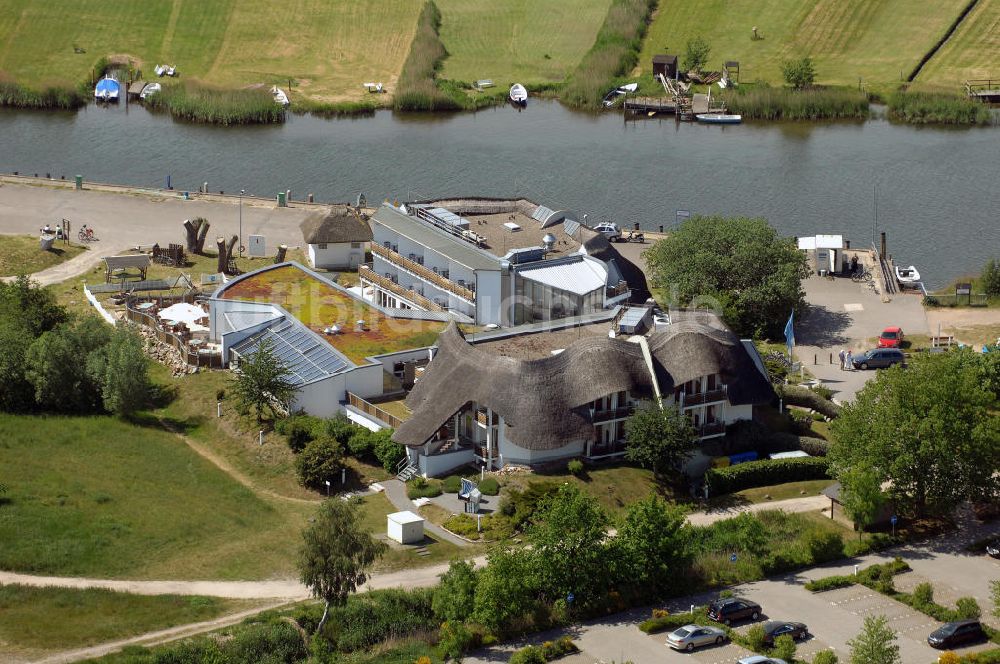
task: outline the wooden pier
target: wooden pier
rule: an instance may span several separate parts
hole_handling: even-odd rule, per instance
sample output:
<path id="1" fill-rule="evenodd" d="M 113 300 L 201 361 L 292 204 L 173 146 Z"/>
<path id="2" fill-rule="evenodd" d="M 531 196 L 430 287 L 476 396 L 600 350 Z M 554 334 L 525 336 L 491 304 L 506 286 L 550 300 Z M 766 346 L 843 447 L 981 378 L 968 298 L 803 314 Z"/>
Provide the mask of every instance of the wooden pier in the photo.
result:
<path id="1" fill-rule="evenodd" d="M 965 81 L 966 92 L 969 97 L 986 103 L 1000 103 L 1000 79 L 975 79 Z"/>
<path id="2" fill-rule="evenodd" d="M 676 104 L 672 98 L 664 97 L 639 97 L 627 96 L 624 105 L 625 112 L 652 114 L 659 113 L 668 113 L 672 114 L 676 112 Z"/>

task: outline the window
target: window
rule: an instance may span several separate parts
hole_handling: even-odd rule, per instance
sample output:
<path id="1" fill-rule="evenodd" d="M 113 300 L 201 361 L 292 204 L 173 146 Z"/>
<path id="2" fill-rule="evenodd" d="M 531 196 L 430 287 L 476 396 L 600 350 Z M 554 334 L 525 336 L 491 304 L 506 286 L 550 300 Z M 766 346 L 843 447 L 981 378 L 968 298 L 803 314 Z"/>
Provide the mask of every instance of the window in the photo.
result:
<path id="1" fill-rule="evenodd" d="M 326 250 L 327 248 L 327 243 L 320 243 L 316 246 L 321 250 Z"/>
<path id="2" fill-rule="evenodd" d="M 362 247 L 362 243 L 360 242 L 351 242 L 351 248 L 354 249 L 358 249 Z"/>

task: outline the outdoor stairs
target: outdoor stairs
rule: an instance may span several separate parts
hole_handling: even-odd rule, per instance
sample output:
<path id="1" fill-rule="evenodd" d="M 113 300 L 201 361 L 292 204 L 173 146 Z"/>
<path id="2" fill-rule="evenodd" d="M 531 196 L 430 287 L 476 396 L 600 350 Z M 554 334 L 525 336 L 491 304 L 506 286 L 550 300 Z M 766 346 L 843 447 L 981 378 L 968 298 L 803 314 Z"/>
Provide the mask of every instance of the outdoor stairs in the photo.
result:
<path id="1" fill-rule="evenodd" d="M 419 473 L 419 468 L 415 465 L 409 462 L 408 458 L 404 457 L 404 458 L 397 467 L 397 479 L 404 483 Z"/>

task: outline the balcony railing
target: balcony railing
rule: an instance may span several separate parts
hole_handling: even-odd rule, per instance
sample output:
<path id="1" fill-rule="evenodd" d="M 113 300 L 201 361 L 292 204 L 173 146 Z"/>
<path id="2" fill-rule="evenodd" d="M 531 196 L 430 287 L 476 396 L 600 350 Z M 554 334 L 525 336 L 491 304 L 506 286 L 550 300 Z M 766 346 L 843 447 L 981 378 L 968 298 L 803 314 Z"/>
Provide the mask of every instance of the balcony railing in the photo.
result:
<path id="1" fill-rule="evenodd" d="M 413 303 L 430 311 L 445 311 L 445 308 L 414 291 L 407 289 L 374 271 L 369 265 L 361 265 L 359 268 L 359 278 L 368 281 Z"/>
<path id="2" fill-rule="evenodd" d="M 394 429 L 399 427 L 404 420 L 384 410 L 362 398 L 350 392 L 347 392 L 348 404 L 364 413 L 372 416 L 384 422 Z"/>
<path id="3" fill-rule="evenodd" d="M 725 434 L 725 422 L 717 421 L 699 425 L 696 429 L 697 435 L 701 438 Z"/>
<path id="4" fill-rule="evenodd" d="M 627 281 L 620 281 L 614 286 L 608 287 L 606 291 L 606 297 L 611 298 L 623 295 L 629 292 L 629 287 Z"/>
<path id="5" fill-rule="evenodd" d="M 414 274 L 422 279 L 439 287 L 470 302 L 475 302 L 475 292 L 439 274 L 419 263 L 409 259 L 394 251 L 381 245 L 373 243 L 371 247 L 374 254 Z"/>
<path id="6" fill-rule="evenodd" d="M 602 410 L 594 412 L 592 419 L 594 423 L 606 422 L 610 420 L 626 418 L 633 414 L 634 410 L 633 406 L 618 407 L 620 408 Z"/>
<path id="7" fill-rule="evenodd" d="M 698 406 L 713 403 L 725 402 L 727 398 L 727 386 L 723 385 L 715 389 L 709 390 L 699 393 L 687 394 L 689 393 L 682 393 L 681 398 L 681 403 L 684 408 Z"/>

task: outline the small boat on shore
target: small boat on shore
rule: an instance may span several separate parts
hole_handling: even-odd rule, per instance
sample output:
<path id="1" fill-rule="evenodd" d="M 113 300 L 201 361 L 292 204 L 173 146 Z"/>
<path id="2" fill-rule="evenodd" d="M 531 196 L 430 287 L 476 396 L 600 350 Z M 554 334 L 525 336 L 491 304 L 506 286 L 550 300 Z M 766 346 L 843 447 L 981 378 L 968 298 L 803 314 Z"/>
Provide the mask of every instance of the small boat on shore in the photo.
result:
<path id="1" fill-rule="evenodd" d="M 912 265 L 906 267 L 898 266 L 898 265 L 894 268 L 897 280 L 902 284 L 912 284 L 920 281 L 920 275 L 917 269 Z"/>
<path id="2" fill-rule="evenodd" d="M 152 83 L 145 85 L 139 95 L 140 99 L 146 99 L 150 96 L 156 94 L 162 90 L 161 84 L 157 83 Z"/>
<path id="3" fill-rule="evenodd" d="M 509 94 L 510 101 L 514 104 L 521 107 L 526 107 L 528 97 L 528 93 L 525 87 L 519 83 L 515 83 L 510 89 Z"/>
<path id="4" fill-rule="evenodd" d="M 282 90 L 276 86 L 273 86 L 271 92 L 273 96 L 275 102 L 283 106 L 288 106 L 290 102 L 286 93 Z"/>
<path id="5" fill-rule="evenodd" d="M 740 124 L 742 121 L 742 116 L 738 114 L 707 113 L 705 114 L 698 114 L 695 116 L 697 121 L 706 124 Z"/>
<path id="6" fill-rule="evenodd" d="M 638 83 L 630 83 L 618 87 L 612 90 L 605 95 L 603 99 L 603 104 L 605 107 L 609 107 L 613 106 L 618 96 L 637 91 Z"/>
<path id="7" fill-rule="evenodd" d="M 120 83 L 115 79 L 109 76 L 106 76 L 99 81 L 95 87 L 95 91 L 94 96 L 97 101 L 114 102 L 118 102 L 120 91 Z"/>

